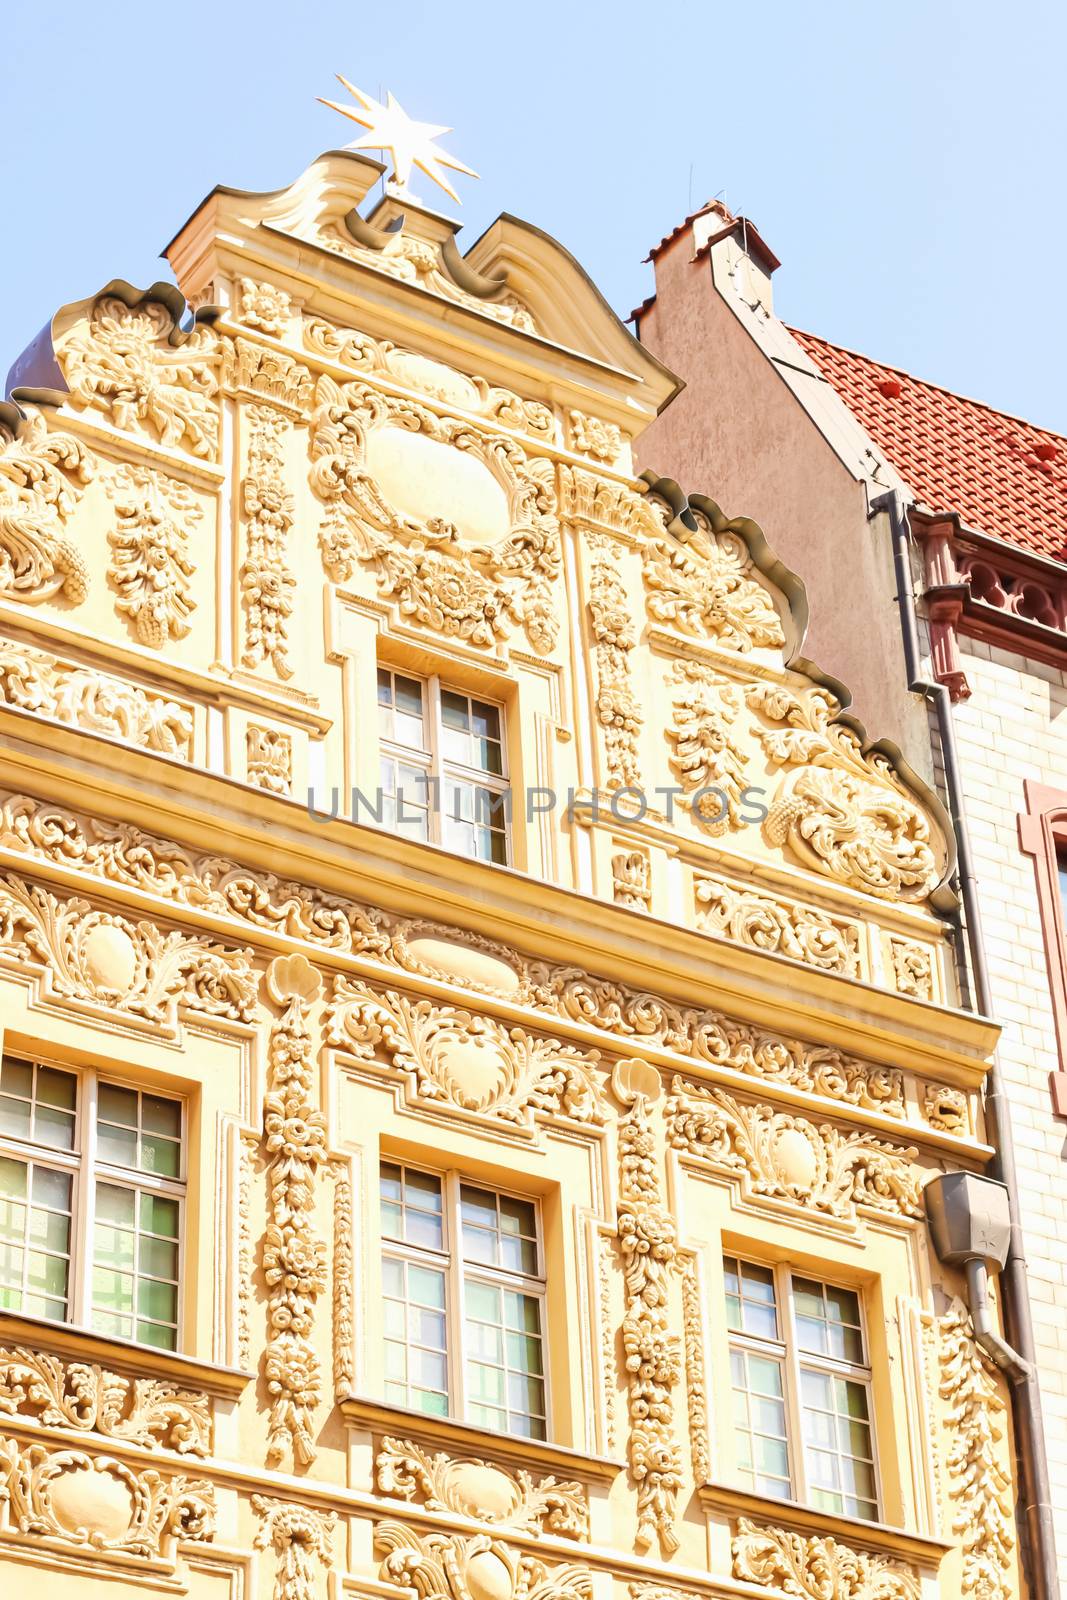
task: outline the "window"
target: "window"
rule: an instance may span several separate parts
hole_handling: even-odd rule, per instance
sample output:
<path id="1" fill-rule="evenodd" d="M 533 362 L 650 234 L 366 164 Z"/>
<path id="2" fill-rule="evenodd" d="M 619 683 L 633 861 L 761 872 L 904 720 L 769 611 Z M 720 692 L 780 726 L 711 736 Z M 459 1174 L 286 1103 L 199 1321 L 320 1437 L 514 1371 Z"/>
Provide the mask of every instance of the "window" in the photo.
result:
<path id="1" fill-rule="evenodd" d="M 508 790 L 502 707 L 445 686 L 437 678 L 421 679 L 383 668 L 378 671 L 378 705 L 380 748 L 381 821 L 392 830 L 413 838 L 440 843 L 459 853 L 500 864 L 508 863 Z"/>
<path id="2" fill-rule="evenodd" d="M 775 1269 L 727 1256 L 724 1263 L 732 1378 L 737 1472 L 745 1487 L 774 1498 L 804 1500 L 826 1511 L 875 1521 L 878 1515 L 870 1402 L 870 1378 L 860 1300 L 854 1290 L 823 1284 L 780 1267 Z"/>
<path id="3" fill-rule="evenodd" d="M 99 1332 L 166 1349 L 177 1348 L 179 1312 L 179 1257 L 183 1195 L 183 1102 L 108 1081 L 91 1072 L 74 1072 L 39 1062 L 4 1056 L 0 1068 L 0 1309 L 88 1327 Z"/>
<path id="4" fill-rule="evenodd" d="M 547 1438 L 544 1326 L 544 1284 L 537 1203 L 387 1160 L 380 1168 L 383 1256 L 385 1399 L 439 1416 L 451 1415 L 500 1432 L 540 1439 Z"/>

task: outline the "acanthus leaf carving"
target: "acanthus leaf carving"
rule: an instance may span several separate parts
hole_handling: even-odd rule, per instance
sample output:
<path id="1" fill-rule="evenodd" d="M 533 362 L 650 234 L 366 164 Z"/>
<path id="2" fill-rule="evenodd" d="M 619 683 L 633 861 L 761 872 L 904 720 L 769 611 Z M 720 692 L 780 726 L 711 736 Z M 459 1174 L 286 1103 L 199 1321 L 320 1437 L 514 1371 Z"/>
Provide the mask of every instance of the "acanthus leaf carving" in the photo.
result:
<path id="1" fill-rule="evenodd" d="M 44 1426 L 94 1432 L 148 1448 L 160 1448 L 200 1457 L 209 1453 L 212 1422 L 208 1396 L 180 1389 L 162 1379 L 126 1377 L 86 1362 L 66 1361 L 41 1351 L 0 1346 L 0 1416 L 37 1416 Z"/>
<path id="2" fill-rule="evenodd" d="M 171 639 L 183 639 L 190 631 L 189 617 L 196 606 L 189 584 L 195 570 L 189 554 L 188 532 L 204 515 L 189 486 L 152 468 L 123 464 L 106 485 L 115 506 L 119 525 L 108 534 L 112 555 L 107 576 L 118 593 L 117 610 L 129 618 L 139 641 L 150 648 L 161 649 Z"/>
<path id="3" fill-rule="evenodd" d="M 290 424 L 285 414 L 271 405 L 250 405 L 246 410 L 249 432 L 246 474 L 241 483 L 241 501 L 245 522 L 245 554 L 239 574 L 245 617 L 245 637 L 241 660 L 244 666 L 253 670 L 269 660 L 279 678 L 290 680 L 294 670 L 288 658 L 289 626 L 296 580 L 289 564 L 288 537 L 295 513 L 295 498 L 286 485 L 282 468 Z"/>
<path id="4" fill-rule="evenodd" d="M 549 1477 L 538 1479 L 522 1469 L 514 1474 L 484 1460 L 428 1452 L 413 1441 L 385 1436 L 376 1455 L 377 1482 L 381 1493 L 423 1504 L 428 1510 L 454 1513 L 521 1532 L 534 1533 L 540 1531 L 577 1538 L 588 1538 L 589 1520 L 586 1494 L 580 1483 Z"/>
<path id="5" fill-rule="evenodd" d="M 273 1594 L 275 1600 L 314 1600 L 316 1567 L 331 1568 L 333 1559 L 332 1538 L 337 1519 L 335 1511 L 318 1509 L 254 1493 L 250 1503 L 260 1522 L 253 1541 L 257 1550 L 272 1549 L 278 1559 Z"/>
<path id="6" fill-rule="evenodd" d="M 896 991 L 902 994 L 929 1001 L 934 999 L 934 959 L 931 947 L 911 940 L 890 936 L 889 948 Z"/>
<path id="7" fill-rule="evenodd" d="M 940 1397 L 947 1407 L 948 1450 L 945 1463 L 949 1496 L 953 1503 L 952 1534 L 963 1542 L 963 1595 L 983 1600 L 1006 1600 L 1014 1591 L 1011 1575 L 1014 1547 L 1014 1496 L 1006 1440 L 1007 1407 L 975 1341 L 971 1317 L 958 1299 L 937 1322 Z"/>
<path id="8" fill-rule="evenodd" d="M 420 1600 L 480 1600 L 488 1594 L 503 1600 L 592 1600 L 592 1579 L 587 1568 L 572 1564 L 561 1564 L 550 1568 L 531 1554 L 512 1552 L 506 1544 L 487 1535 L 465 1536 L 434 1531 L 418 1534 L 401 1523 L 389 1520 L 379 1523 L 375 1530 L 375 1545 L 386 1552 L 380 1571 L 381 1579 L 415 1591 Z"/>
<path id="9" fill-rule="evenodd" d="M 805 1536 L 778 1528 L 761 1526 L 742 1516 L 732 1543 L 733 1576 L 741 1581 L 774 1588 L 797 1600 L 890 1600 L 920 1600 L 920 1584 L 916 1574 L 900 1563 L 878 1555 L 856 1551 L 829 1536 Z"/>
<path id="10" fill-rule="evenodd" d="M 597 671 L 596 716 L 604 734 L 608 789 L 626 788 L 640 783 L 639 737 L 644 718 L 632 687 L 629 658 L 636 644 L 636 635 L 617 567 L 619 552 L 604 535 L 593 535 L 589 540 L 591 563 L 588 608 Z"/>
<path id="11" fill-rule="evenodd" d="M 85 557 L 63 529 L 80 500 L 81 489 L 93 479 L 97 465 L 91 452 L 69 433 L 49 429 L 41 413 L 31 409 L 16 428 L 0 422 L 0 598 L 32 603 L 58 596 L 76 605 L 84 599 L 89 589 L 89 572 Z"/>
<path id="12" fill-rule="evenodd" d="M 292 740 L 290 735 L 282 730 L 250 724 L 246 731 L 246 769 L 249 782 L 271 793 L 289 795 L 292 788 Z"/>
<path id="13" fill-rule="evenodd" d="M 651 903 L 651 864 L 648 856 L 641 850 L 617 852 L 611 859 L 614 902 L 637 910 L 648 911 Z"/>
<path id="14" fill-rule="evenodd" d="M 698 825 L 714 838 L 744 825 L 742 809 L 746 789 L 744 756 L 732 732 L 742 706 L 741 689 L 725 681 L 703 663 L 679 660 L 674 662 L 670 682 L 674 719 L 666 734 L 671 747 L 670 765 L 684 792 L 690 796 L 690 810 Z"/>
<path id="15" fill-rule="evenodd" d="M 705 513 L 692 509 L 697 528 L 685 543 L 665 536 L 647 542 L 643 556 L 647 611 L 652 618 L 672 625 L 689 636 L 712 641 L 723 649 L 744 653 L 760 648 L 779 649 L 786 643 L 781 621 L 768 589 L 754 576 L 752 558 L 742 537 L 723 519 L 721 527 L 714 528 Z"/>
<path id="16" fill-rule="evenodd" d="M 756 949 L 775 952 L 823 970 L 851 977 L 859 976 L 859 925 L 812 907 L 757 892 L 702 874 L 693 880 L 698 924 L 703 930 Z"/>
<path id="17" fill-rule="evenodd" d="M 191 710 L 130 682 L 84 667 L 62 662 L 50 654 L 25 645 L 0 641 L 0 702 L 87 731 L 103 734 L 132 746 L 189 759 L 192 752 L 193 722 Z"/>

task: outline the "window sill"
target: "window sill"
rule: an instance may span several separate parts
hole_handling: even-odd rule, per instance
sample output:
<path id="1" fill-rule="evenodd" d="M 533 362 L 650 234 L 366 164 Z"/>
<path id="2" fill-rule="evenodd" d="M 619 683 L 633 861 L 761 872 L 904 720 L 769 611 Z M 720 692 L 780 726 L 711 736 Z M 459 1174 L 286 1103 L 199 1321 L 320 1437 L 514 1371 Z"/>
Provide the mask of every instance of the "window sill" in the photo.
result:
<path id="1" fill-rule="evenodd" d="M 367 1397 L 351 1397 L 341 1402 L 340 1408 L 346 1424 L 379 1435 L 397 1436 L 445 1452 L 451 1456 L 485 1458 L 528 1470 L 542 1470 L 546 1475 L 563 1473 L 583 1481 L 612 1483 L 625 1466 L 622 1461 L 591 1455 L 559 1444 L 502 1434 L 457 1419 L 436 1417 Z"/>
<path id="2" fill-rule="evenodd" d="M 7 1346 L 22 1345 L 37 1353 L 54 1355 L 62 1359 L 96 1364 L 125 1376 L 165 1379 L 184 1389 L 196 1390 L 221 1399 L 236 1401 L 252 1378 L 252 1374 L 223 1366 L 205 1363 L 188 1356 L 156 1349 L 76 1327 L 0 1310 L 0 1341 Z"/>
<path id="3" fill-rule="evenodd" d="M 929 1568 L 936 1568 L 947 1552 L 955 1548 L 951 1542 L 910 1532 L 894 1526 L 827 1512 L 804 1503 L 772 1499 L 721 1483 L 710 1483 L 699 1487 L 698 1493 L 703 1510 L 734 1518 L 744 1516 L 756 1522 L 808 1535 L 831 1536 L 839 1543 L 853 1547 L 857 1546 Z"/>

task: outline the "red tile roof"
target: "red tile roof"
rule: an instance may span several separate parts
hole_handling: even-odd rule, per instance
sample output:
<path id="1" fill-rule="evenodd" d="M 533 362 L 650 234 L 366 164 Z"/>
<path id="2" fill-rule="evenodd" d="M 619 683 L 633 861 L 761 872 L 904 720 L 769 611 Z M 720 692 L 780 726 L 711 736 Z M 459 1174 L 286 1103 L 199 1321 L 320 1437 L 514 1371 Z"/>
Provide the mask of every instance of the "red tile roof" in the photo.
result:
<path id="1" fill-rule="evenodd" d="M 1044 556 L 1067 560 L 1067 439 L 838 346 L 792 328 L 790 332 L 831 383 L 875 443 L 927 507 L 935 511 L 955 512 L 965 526 Z"/>

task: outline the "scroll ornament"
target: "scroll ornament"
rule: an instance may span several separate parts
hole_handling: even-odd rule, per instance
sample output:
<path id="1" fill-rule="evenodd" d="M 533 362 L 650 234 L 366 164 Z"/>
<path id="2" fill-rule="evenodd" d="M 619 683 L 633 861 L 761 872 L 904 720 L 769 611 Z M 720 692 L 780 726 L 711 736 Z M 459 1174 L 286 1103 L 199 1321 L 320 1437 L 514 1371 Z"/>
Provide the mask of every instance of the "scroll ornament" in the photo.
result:
<path id="1" fill-rule="evenodd" d="M 193 720 L 190 709 L 125 680 L 85 667 L 65 663 L 48 653 L 29 646 L 0 642 L 0 702 L 80 729 L 118 739 L 128 745 L 189 760 L 192 752 Z"/>
<path id="2" fill-rule="evenodd" d="M 32 603 L 58 596 L 74 604 L 84 600 L 89 588 L 89 571 L 84 555 L 64 531 L 81 497 L 82 488 L 93 480 L 97 462 L 90 451 L 70 434 L 48 428 L 41 413 L 32 409 L 17 428 L 0 421 L 0 598 Z"/>
<path id="3" fill-rule="evenodd" d="M 920 1583 L 915 1574 L 903 1565 L 880 1556 L 858 1552 L 828 1536 L 805 1536 L 777 1528 L 760 1526 L 742 1516 L 732 1543 L 733 1576 L 741 1581 L 774 1588 L 798 1600 L 868 1600 L 920 1600 Z"/>
<path id="4" fill-rule="evenodd" d="M 706 639 L 727 650 L 746 653 L 758 648 L 781 648 L 785 641 L 781 620 L 767 589 L 753 574 L 753 563 L 744 540 L 727 526 L 715 532 L 706 514 L 693 510 L 698 528 L 685 544 L 670 538 L 653 539 L 646 544 L 644 572 L 647 611 L 652 618 L 670 624 L 691 637 Z"/>
<path id="5" fill-rule="evenodd" d="M 698 925 L 704 930 L 757 949 L 777 953 L 826 971 L 854 977 L 859 973 L 859 924 L 832 917 L 819 909 L 748 890 L 709 876 L 696 877 L 694 887 Z"/>
<path id="6" fill-rule="evenodd" d="M 592 1600 L 592 1580 L 587 1568 L 563 1563 L 551 1568 L 528 1553 L 516 1554 L 503 1542 L 485 1535 L 468 1536 L 435 1532 L 416 1533 L 402 1524 L 391 1520 L 380 1522 L 375 1531 L 375 1544 L 386 1552 L 380 1571 L 381 1580 L 414 1591 L 419 1600 L 525 1600 Z"/>
<path id="7" fill-rule="evenodd" d="M 138 1378 L 130 1379 L 93 1364 L 67 1360 L 21 1346 L 0 1346 L 0 1416 L 36 1416 L 45 1427 L 97 1433 L 147 1448 L 160 1448 L 200 1457 L 208 1455 L 211 1439 L 211 1412 L 207 1396 L 178 1388 L 163 1379 Z"/>
<path id="8" fill-rule="evenodd" d="M 937 1324 L 940 1373 L 939 1394 L 947 1408 L 946 1423 L 950 1442 L 946 1462 L 949 1496 L 953 1503 L 952 1534 L 963 1542 L 963 1596 L 975 1596 L 977 1600 L 1007 1600 L 1014 1591 L 1011 1574 L 1014 1545 L 1014 1499 L 1007 1453 L 1007 1407 L 975 1341 L 971 1319 L 962 1302 L 956 1301 Z"/>
<path id="9" fill-rule="evenodd" d="M 242 664 L 252 670 L 268 660 L 280 678 L 290 680 L 294 670 L 289 660 L 289 627 L 296 581 L 289 559 L 288 537 L 295 513 L 295 498 L 286 486 L 282 466 L 286 439 L 292 426 L 284 413 L 270 405 L 252 405 L 247 408 L 249 427 L 247 470 L 241 484 L 242 509 L 245 516 L 245 555 L 239 575 L 246 624 Z"/>
<path id="10" fill-rule="evenodd" d="M 596 716 L 604 734 L 608 789 L 624 788 L 641 782 L 639 740 L 644 717 L 631 685 L 630 656 L 636 644 L 636 633 L 628 608 L 626 592 L 617 571 L 618 549 L 604 536 L 594 536 L 590 541 L 591 565 L 588 608 L 593 639 L 597 678 Z"/>
<path id="11" fill-rule="evenodd" d="M 538 1479 L 523 1470 L 513 1474 L 486 1461 L 429 1453 L 416 1443 L 387 1436 L 383 1439 L 376 1460 L 377 1483 L 381 1493 L 411 1501 L 419 1500 L 429 1510 L 453 1513 L 531 1534 L 540 1531 L 583 1539 L 589 1532 L 588 1504 L 581 1483 L 557 1480 L 554 1476 Z"/>
<path id="12" fill-rule="evenodd" d="M 684 792 L 697 800 L 692 812 L 699 827 L 715 838 L 743 825 L 742 809 L 746 784 L 744 756 L 732 732 L 742 705 L 740 689 L 720 678 L 701 662 L 675 661 L 673 668 L 672 690 L 673 724 L 665 731 L 671 748 L 670 765 Z"/>

